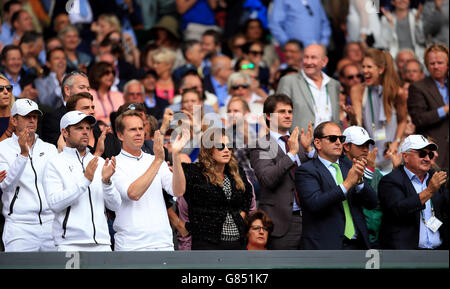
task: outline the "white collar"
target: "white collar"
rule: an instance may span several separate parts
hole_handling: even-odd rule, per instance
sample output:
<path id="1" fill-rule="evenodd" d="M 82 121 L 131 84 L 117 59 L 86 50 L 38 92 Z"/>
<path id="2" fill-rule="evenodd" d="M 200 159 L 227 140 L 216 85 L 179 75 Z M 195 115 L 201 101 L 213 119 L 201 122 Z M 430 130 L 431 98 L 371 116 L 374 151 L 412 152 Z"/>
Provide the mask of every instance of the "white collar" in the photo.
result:
<path id="1" fill-rule="evenodd" d="M 144 154 L 142 150 L 141 151 L 141 152 L 140 156 L 137 157 L 131 154 L 123 149 L 122 149 L 120 153 L 125 156 L 129 158 L 135 159 L 139 161 L 139 160 L 143 158 Z"/>
<path id="2" fill-rule="evenodd" d="M 301 73 L 303 77 L 304 77 L 308 84 L 317 88 L 317 86 L 313 80 L 307 76 L 303 69 L 301 69 Z M 322 71 L 321 72 L 323 78 L 321 86 L 323 87 L 319 88 L 320 89 L 324 88 L 330 81 L 330 77 L 327 75 Z"/>

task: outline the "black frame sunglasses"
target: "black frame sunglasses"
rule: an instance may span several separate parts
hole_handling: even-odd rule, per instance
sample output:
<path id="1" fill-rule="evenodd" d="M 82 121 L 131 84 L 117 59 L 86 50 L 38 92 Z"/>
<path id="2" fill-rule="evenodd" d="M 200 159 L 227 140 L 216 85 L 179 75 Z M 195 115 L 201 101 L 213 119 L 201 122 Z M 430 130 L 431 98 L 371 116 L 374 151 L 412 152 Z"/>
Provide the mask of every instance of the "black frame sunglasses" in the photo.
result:
<path id="1" fill-rule="evenodd" d="M 343 135 L 337 136 L 339 135 L 329 135 L 325 136 L 319 137 L 319 139 L 327 138 L 331 143 L 334 143 L 339 139 L 342 144 L 345 142 L 346 138 L 347 137 Z"/>
<path id="2" fill-rule="evenodd" d="M 221 151 L 225 149 L 226 146 L 230 151 L 233 150 L 233 144 L 231 143 L 223 144 L 225 143 L 215 143 L 214 146 L 218 151 Z"/>
<path id="3" fill-rule="evenodd" d="M 231 88 L 232 90 L 236 90 L 240 88 L 248 89 L 250 86 L 249 84 L 239 84 L 237 85 L 232 85 Z"/>
<path id="4" fill-rule="evenodd" d="M 0 91 L 3 92 L 5 88 L 6 88 L 6 89 L 8 92 L 12 92 L 13 88 L 13 86 L 11 85 L 0 85 Z"/>
<path id="5" fill-rule="evenodd" d="M 419 158 L 424 158 L 428 155 L 430 160 L 434 158 L 435 154 L 433 151 L 430 151 L 428 152 L 422 149 L 420 150 L 412 150 L 418 153 Z"/>

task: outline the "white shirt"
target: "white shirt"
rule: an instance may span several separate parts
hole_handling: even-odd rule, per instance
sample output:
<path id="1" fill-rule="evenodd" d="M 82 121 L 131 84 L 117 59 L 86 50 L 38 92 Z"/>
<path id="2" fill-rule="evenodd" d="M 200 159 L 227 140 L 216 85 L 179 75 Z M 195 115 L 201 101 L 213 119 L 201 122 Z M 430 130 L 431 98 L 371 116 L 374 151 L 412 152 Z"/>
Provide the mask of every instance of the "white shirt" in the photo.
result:
<path id="1" fill-rule="evenodd" d="M 115 237 L 115 251 L 122 251 L 141 250 L 146 249 L 157 250 L 160 248 L 163 250 L 173 250 L 173 236 L 162 191 L 163 188 L 167 193 L 173 196 L 172 185 L 172 173 L 165 162 L 162 163 L 150 186 L 138 201 L 132 200 L 128 197 L 128 189 L 132 183 L 144 174 L 151 165 L 155 158 L 153 155 L 141 152 L 141 156 L 136 157 L 123 150 L 116 157 L 116 171 L 112 178 L 114 183 L 122 198 L 122 203 L 118 211 L 116 211 L 116 218 L 113 227 L 116 232 Z"/>
<path id="2" fill-rule="evenodd" d="M 314 81 L 307 76 L 303 70 L 301 70 L 302 75 L 306 81 L 308 87 L 311 94 L 306 97 L 313 97 L 313 102 L 315 109 L 315 124 L 316 128 L 320 123 L 327 121 L 332 121 L 332 107 L 328 91 L 326 86 L 330 81 L 330 77 L 326 75 L 326 74 L 322 72 L 323 79 L 320 88 L 316 85 Z"/>

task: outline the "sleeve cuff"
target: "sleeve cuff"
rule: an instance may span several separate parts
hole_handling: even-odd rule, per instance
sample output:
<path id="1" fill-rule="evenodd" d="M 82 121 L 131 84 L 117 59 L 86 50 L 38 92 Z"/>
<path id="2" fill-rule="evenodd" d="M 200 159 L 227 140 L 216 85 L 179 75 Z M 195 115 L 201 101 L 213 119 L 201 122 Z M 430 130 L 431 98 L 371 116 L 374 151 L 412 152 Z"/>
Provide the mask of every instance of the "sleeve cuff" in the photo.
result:
<path id="1" fill-rule="evenodd" d="M 444 109 L 444 107 L 439 107 L 437 110 L 437 112 L 439 116 L 440 119 L 441 117 L 441 119 L 445 117 L 446 115 Z"/>
<path id="2" fill-rule="evenodd" d="M 345 196 L 347 196 L 347 191 L 345 187 L 344 188 L 343 184 L 338 185 L 340 186 Z"/>

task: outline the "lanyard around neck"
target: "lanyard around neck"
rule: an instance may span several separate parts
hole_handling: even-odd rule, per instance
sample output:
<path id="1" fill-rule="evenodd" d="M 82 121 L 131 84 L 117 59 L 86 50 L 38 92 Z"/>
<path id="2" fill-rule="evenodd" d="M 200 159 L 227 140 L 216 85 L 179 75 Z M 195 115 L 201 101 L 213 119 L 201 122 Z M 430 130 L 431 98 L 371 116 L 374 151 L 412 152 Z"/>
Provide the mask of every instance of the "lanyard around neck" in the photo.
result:
<path id="1" fill-rule="evenodd" d="M 314 106 L 315 107 L 317 107 L 314 97 L 314 96 L 312 92 L 309 84 L 305 78 L 304 79 L 305 82 L 312 99 Z M 329 104 L 329 98 L 328 85 L 326 84 L 325 86 L 326 90 L 327 102 L 327 107 Z"/>

